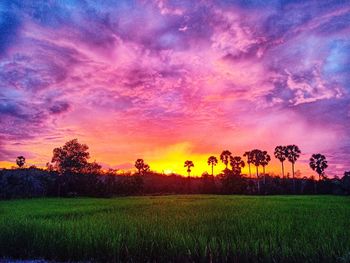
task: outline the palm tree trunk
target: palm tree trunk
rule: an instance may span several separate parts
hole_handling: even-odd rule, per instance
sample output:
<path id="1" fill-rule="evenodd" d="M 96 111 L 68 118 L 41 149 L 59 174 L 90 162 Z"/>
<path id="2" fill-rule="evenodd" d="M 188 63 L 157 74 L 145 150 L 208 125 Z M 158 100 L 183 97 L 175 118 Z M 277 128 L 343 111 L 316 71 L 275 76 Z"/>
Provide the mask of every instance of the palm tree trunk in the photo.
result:
<path id="1" fill-rule="evenodd" d="M 248 163 L 249 172 L 250 180 L 252 176 L 251 175 L 251 170 L 250 163 Z"/>
<path id="2" fill-rule="evenodd" d="M 292 168 L 293 182 L 293 191 L 295 194 L 296 190 L 295 177 L 294 173 L 295 175 L 294 170 L 294 163 L 292 163 Z"/>
<path id="3" fill-rule="evenodd" d="M 258 192 L 260 195 L 260 185 L 258 171 L 258 166 L 256 166 L 256 172 L 257 178 Z"/>
<path id="4" fill-rule="evenodd" d="M 263 166 L 264 182 L 264 186 L 266 183 L 266 179 L 265 166 Z"/>
<path id="5" fill-rule="evenodd" d="M 214 165 L 212 163 L 212 177 L 213 175 L 213 167 Z"/>
<path id="6" fill-rule="evenodd" d="M 282 160 L 281 164 L 282 162 L 282 178 L 284 179 L 285 178 L 284 173 L 284 163 Z"/>

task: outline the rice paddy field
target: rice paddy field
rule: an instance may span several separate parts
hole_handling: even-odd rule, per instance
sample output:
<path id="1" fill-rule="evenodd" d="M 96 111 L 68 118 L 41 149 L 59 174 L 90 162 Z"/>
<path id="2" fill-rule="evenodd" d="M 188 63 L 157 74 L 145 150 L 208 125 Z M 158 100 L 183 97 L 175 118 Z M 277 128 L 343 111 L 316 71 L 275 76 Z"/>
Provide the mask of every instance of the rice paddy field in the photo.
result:
<path id="1" fill-rule="evenodd" d="M 125 197 L 109 199 L 75 198 L 69 199 L 62 198 L 0 201 L 0 259 L 43 259 L 57 261 L 130 262 L 350 262 L 350 198 L 337 196 L 222 196 L 194 195 L 190 196 Z"/>

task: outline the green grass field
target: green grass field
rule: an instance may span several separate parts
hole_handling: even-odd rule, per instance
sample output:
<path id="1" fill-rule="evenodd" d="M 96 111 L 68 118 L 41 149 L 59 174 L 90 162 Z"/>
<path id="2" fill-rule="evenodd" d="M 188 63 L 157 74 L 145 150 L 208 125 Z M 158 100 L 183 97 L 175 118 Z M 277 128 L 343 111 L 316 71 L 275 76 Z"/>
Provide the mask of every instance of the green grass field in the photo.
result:
<path id="1" fill-rule="evenodd" d="M 350 197 L 326 196 L 198 196 L 129 197 L 110 199 L 93 199 L 89 198 L 67 199 L 43 199 L 0 201 L 0 254 L 3 258 L 44 259 L 67 261 L 90 260 L 104 262 L 108 261 L 159 262 L 169 261 L 188 262 L 350 262 Z"/>

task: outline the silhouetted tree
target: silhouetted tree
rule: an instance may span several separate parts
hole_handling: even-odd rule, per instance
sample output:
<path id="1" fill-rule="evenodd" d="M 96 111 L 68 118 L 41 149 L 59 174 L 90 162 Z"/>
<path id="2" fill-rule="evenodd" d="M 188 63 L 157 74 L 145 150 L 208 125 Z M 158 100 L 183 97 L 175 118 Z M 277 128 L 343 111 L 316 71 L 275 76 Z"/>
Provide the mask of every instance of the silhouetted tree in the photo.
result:
<path id="1" fill-rule="evenodd" d="M 295 194 L 295 163 L 300 156 L 301 151 L 300 150 L 297 145 L 288 145 L 286 148 L 286 153 L 288 160 L 288 161 L 292 163 L 292 167 L 293 185 L 293 190 Z"/>
<path id="2" fill-rule="evenodd" d="M 246 152 L 242 155 L 247 158 L 247 162 L 249 171 L 249 175 L 251 179 L 251 168 L 250 164 L 252 163 L 251 154 L 251 152 L 249 151 Z"/>
<path id="3" fill-rule="evenodd" d="M 260 194 L 260 183 L 258 167 L 260 166 L 263 159 L 264 158 L 263 153 L 261 150 L 255 149 L 250 152 L 251 156 L 252 163 L 256 166 L 256 172 L 258 187 L 258 191 Z"/>
<path id="4" fill-rule="evenodd" d="M 284 175 L 284 161 L 286 160 L 287 156 L 287 151 L 286 153 L 287 147 L 285 146 L 277 146 L 275 149 L 274 154 L 275 158 L 279 160 L 281 162 L 282 168 L 282 178 L 286 177 Z"/>
<path id="5" fill-rule="evenodd" d="M 241 169 L 245 167 L 245 163 L 244 162 L 240 156 L 236 156 L 232 157 L 231 155 L 230 160 L 230 165 L 232 168 L 232 172 L 236 175 L 240 175 L 241 173 Z"/>
<path id="6" fill-rule="evenodd" d="M 20 169 L 21 168 L 24 166 L 25 162 L 25 157 L 23 156 L 18 156 L 16 159 L 16 163 Z"/>
<path id="7" fill-rule="evenodd" d="M 63 147 L 55 148 L 53 152 L 52 162 L 59 173 L 78 173 L 82 172 L 84 168 L 86 168 L 88 161 L 87 161 L 90 157 L 88 150 L 88 146 L 84 144 L 80 144 L 76 138 L 72 140 L 67 142 Z"/>
<path id="8" fill-rule="evenodd" d="M 311 158 L 310 157 L 310 161 L 309 165 L 311 169 L 317 172 L 319 181 L 320 181 L 322 175 L 323 177 L 324 175 L 324 171 L 328 166 L 326 158 L 324 155 L 317 153 L 319 154 L 313 154 Z"/>
<path id="9" fill-rule="evenodd" d="M 141 170 L 143 169 L 145 164 L 144 165 L 144 160 L 142 159 L 137 159 L 135 163 L 135 167 L 138 169 L 138 173 L 141 174 Z"/>
<path id="10" fill-rule="evenodd" d="M 271 158 L 269 154 L 268 155 L 267 151 L 262 151 L 262 157 L 261 164 L 263 168 L 264 182 L 265 185 L 266 183 L 266 173 L 265 168 L 271 160 Z"/>
<path id="11" fill-rule="evenodd" d="M 208 158 L 208 162 L 207 160 L 208 165 L 211 165 L 212 170 L 212 174 L 211 174 L 213 177 L 213 173 L 214 165 L 215 167 L 218 162 L 217 158 L 215 156 L 211 156 Z"/>
<path id="12" fill-rule="evenodd" d="M 135 162 L 135 166 L 138 170 L 138 174 L 140 175 L 150 171 L 150 167 L 149 165 L 145 163 L 143 159 L 137 159 Z"/>
<path id="13" fill-rule="evenodd" d="M 188 176 L 190 176 L 191 168 L 192 167 L 194 167 L 194 165 L 192 161 L 188 160 L 186 160 L 184 164 L 184 167 L 187 167 Z"/>
<path id="14" fill-rule="evenodd" d="M 225 165 L 227 170 L 227 168 L 231 155 L 233 154 L 230 151 L 226 150 L 225 150 L 221 153 L 220 158 L 220 159 Z"/>

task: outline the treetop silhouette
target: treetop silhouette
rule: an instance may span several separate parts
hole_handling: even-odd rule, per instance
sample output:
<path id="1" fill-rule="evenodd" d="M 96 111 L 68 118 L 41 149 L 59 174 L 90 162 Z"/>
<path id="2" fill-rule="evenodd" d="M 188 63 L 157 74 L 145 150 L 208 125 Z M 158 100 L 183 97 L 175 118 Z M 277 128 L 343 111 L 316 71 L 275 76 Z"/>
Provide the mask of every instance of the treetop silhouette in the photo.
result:
<path id="1" fill-rule="evenodd" d="M 295 163 L 300 156 L 301 151 L 300 150 L 298 146 L 294 145 L 290 145 L 286 146 L 286 155 L 289 162 L 291 162 L 292 166 L 292 174 L 293 178 L 294 192 L 295 190 Z"/>
<path id="2" fill-rule="evenodd" d="M 220 159 L 225 165 L 227 170 L 227 167 L 230 160 L 230 158 L 232 154 L 230 151 L 226 150 L 224 150 L 220 155 Z"/>
<path id="3" fill-rule="evenodd" d="M 208 165 L 211 165 L 212 170 L 212 175 L 211 173 L 212 177 L 214 173 L 214 166 L 216 166 L 218 162 L 217 158 L 215 156 L 211 156 L 208 158 L 208 162 L 207 160 Z"/>
<path id="4" fill-rule="evenodd" d="M 240 175 L 241 173 L 241 169 L 245 167 L 245 163 L 240 156 L 236 156 L 232 157 L 231 155 L 230 160 L 230 165 L 232 168 L 232 172 L 236 175 Z"/>
<path id="5" fill-rule="evenodd" d="M 316 172 L 318 175 L 318 179 L 320 180 L 322 175 L 323 178 L 324 176 L 324 172 L 327 167 L 328 167 L 328 163 L 325 156 L 321 154 L 317 153 L 319 154 L 313 154 L 311 158 L 310 159 L 309 165 L 312 170 L 316 171 Z"/>
<path id="6" fill-rule="evenodd" d="M 88 151 L 89 147 L 85 144 L 80 144 L 76 138 L 65 143 L 66 144 L 62 147 L 55 148 L 53 151 L 53 156 L 51 161 L 54 165 L 55 169 L 61 173 L 78 173 L 82 172 L 87 168 L 88 164 L 88 159 L 91 157 Z"/>
<path id="7" fill-rule="evenodd" d="M 282 168 L 282 175 L 283 179 L 285 177 L 284 174 L 284 162 L 287 158 L 288 153 L 287 152 L 287 146 L 276 146 L 274 153 L 275 158 L 279 160 L 281 162 Z"/>
<path id="8" fill-rule="evenodd" d="M 194 165 L 192 161 L 190 160 L 186 160 L 184 164 L 184 167 L 187 167 L 188 176 L 190 176 L 191 171 L 191 167 L 194 167 Z"/>
<path id="9" fill-rule="evenodd" d="M 137 159 L 135 163 L 135 166 L 138 170 L 138 174 L 140 174 L 140 175 L 150 171 L 150 166 L 148 164 L 144 163 L 144 160 L 142 159 Z"/>
<path id="10" fill-rule="evenodd" d="M 21 168 L 24 166 L 25 162 L 25 160 L 26 160 L 24 156 L 18 156 L 16 159 L 16 163 L 20 169 Z"/>

